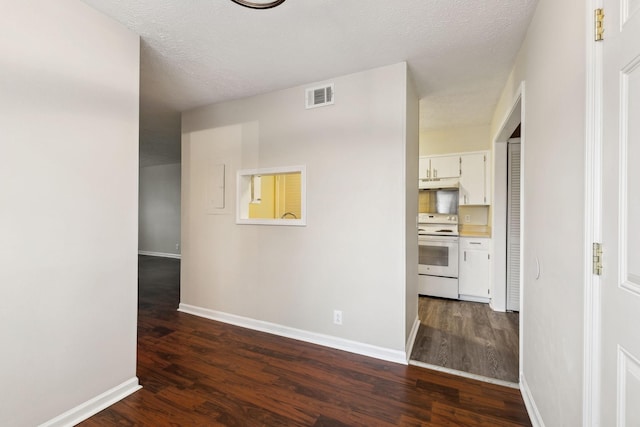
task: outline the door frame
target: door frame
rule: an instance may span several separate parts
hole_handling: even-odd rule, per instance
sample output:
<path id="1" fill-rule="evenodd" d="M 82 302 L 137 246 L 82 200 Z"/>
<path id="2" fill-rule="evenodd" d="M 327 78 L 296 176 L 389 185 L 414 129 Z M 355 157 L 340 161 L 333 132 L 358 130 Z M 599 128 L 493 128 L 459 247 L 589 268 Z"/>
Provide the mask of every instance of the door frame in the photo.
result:
<path id="1" fill-rule="evenodd" d="M 507 287 L 506 275 L 507 209 L 507 149 L 508 141 L 513 132 L 520 123 L 521 129 L 520 143 L 521 147 L 521 174 L 520 197 L 521 209 L 520 220 L 521 224 L 520 241 L 520 260 L 523 260 L 525 234 L 523 225 L 525 217 L 525 203 L 524 192 L 526 184 L 525 179 L 526 126 L 525 121 L 525 84 L 523 80 L 514 94 L 513 102 L 500 127 L 493 141 L 493 179 L 492 248 L 494 262 L 492 268 L 491 308 L 497 311 L 506 311 Z M 524 361 L 523 357 L 524 315 L 524 293 L 521 288 L 520 297 L 519 346 L 519 370 L 518 374 L 521 391 L 522 390 L 523 368 Z M 523 269 L 520 268 L 520 282 L 522 287 L 523 279 Z"/>
<path id="2" fill-rule="evenodd" d="M 602 189 L 601 185 L 602 171 L 603 127 L 602 119 L 603 81 L 603 66 L 602 43 L 594 42 L 593 35 L 594 10 L 603 6 L 603 0 L 589 0 L 585 11 L 586 69 L 585 153 L 584 200 L 584 308 L 583 319 L 584 323 L 583 334 L 584 343 L 583 356 L 583 426 L 595 426 L 600 422 L 600 386 L 601 306 L 600 277 L 592 273 L 593 242 L 601 242 L 602 232 Z"/>

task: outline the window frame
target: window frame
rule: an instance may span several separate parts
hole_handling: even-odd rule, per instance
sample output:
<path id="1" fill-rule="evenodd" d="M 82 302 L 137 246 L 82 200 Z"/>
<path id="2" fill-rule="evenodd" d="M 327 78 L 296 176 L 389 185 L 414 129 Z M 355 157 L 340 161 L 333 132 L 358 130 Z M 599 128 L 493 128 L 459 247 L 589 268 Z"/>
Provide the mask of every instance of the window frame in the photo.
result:
<path id="1" fill-rule="evenodd" d="M 236 224 L 247 225 L 266 225 L 289 226 L 306 226 L 307 217 L 306 208 L 306 165 L 250 169 L 242 169 L 237 171 L 236 182 Z M 249 205 L 251 201 L 251 177 L 255 175 L 273 175 L 288 174 L 291 173 L 300 173 L 300 184 L 301 218 L 296 219 L 264 218 L 249 218 Z"/>

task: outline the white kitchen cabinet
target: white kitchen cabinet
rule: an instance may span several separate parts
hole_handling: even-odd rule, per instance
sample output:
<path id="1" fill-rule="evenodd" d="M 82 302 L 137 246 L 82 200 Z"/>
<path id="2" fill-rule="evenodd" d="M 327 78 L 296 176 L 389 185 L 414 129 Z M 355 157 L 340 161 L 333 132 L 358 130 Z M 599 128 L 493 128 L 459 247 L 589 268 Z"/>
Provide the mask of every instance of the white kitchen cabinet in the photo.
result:
<path id="1" fill-rule="evenodd" d="M 430 158 L 431 174 L 431 178 L 435 179 L 448 178 L 455 178 L 460 176 L 460 156 L 456 155 L 452 156 L 435 156 Z"/>
<path id="2" fill-rule="evenodd" d="M 430 158 L 428 157 L 420 157 L 419 160 L 419 178 L 420 180 L 424 180 L 429 179 L 430 171 Z"/>
<path id="3" fill-rule="evenodd" d="M 459 242 L 459 299 L 464 300 L 488 303 L 490 299 L 489 288 L 490 290 L 490 267 L 491 263 L 490 246 L 491 239 L 487 238 L 482 238 L 460 237 Z"/>
<path id="4" fill-rule="evenodd" d="M 460 176 L 460 155 L 448 155 L 446 156 L 424 156 L 419 158 L 419 179 L 433 179 L 456 178 Z"/>
<path id="5" fill-rule="evenodd" d="M 462 154 L 460 162 L 460 182 L 459 205 L 490 205 L 490 180 L 489 157 L 488 152 L 479 152 L 477 153 Z"/>

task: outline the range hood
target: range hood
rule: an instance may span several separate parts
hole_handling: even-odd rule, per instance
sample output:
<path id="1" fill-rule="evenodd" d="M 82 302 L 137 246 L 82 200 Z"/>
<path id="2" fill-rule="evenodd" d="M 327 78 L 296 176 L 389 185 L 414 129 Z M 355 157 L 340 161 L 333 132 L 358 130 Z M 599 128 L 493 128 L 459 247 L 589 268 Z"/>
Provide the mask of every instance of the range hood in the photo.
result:
<path id="1" fill-rule="evenodd" d="M 426 189 L 459 189 L 459 178 L 446 178 L 444 179 L 423 179 L 419 180 L 419 190 Z"/>

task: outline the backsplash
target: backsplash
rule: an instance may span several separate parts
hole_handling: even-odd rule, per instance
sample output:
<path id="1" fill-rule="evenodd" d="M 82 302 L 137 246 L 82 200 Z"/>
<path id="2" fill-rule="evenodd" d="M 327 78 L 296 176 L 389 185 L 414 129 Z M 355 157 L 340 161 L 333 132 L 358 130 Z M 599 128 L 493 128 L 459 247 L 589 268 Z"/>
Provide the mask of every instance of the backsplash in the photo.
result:
<path id="1" fill-rule="evenodd" d="M 480 225 L 484 226 L 489 225 L 489 212 L 490 206 L 460 206 L 458 215 L 460 225 Z M 418 208 L 420 213 L 432 213 L 430 209 L 431 204 L 430 196 L 433 192 L 423 191 L 419 191 L 419 204 Z M 468 215 L 469 221 L 466 221 Z"/>
<path id="2" fill-rule="evenodd" d="M 488 225 L 489 211 L 489 206 L 459 206 L 459 214 L 458 218 L 461 225 Z"/>
<path id="3" fill-rule="evenodd" d="M 428 211 L 430 203 L 430 196 L 428 192 L 419 191 L 419 204 L 418 208 L 420 213 L 429 213 Z"/>

